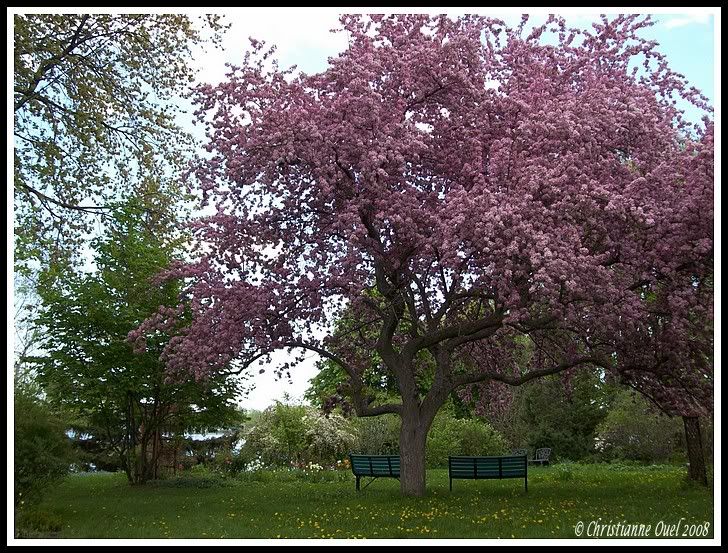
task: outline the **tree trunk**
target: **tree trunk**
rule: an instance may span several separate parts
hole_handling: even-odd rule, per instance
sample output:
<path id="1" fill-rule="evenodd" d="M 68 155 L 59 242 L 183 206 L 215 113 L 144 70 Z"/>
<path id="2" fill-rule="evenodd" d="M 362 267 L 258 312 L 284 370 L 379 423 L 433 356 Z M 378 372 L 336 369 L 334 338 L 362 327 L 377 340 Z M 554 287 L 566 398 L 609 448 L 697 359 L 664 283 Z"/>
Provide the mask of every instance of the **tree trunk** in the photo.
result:
<path id="1" fill-rule="evenodd" d="M 402 415 L 402 421 L 400 433 L 400 483 L 401 493 L 406 496 L 420 497 L 425 495 L 425 447 L 427 435 L 431 421 L 424 419 L 416 414 L 406 414 Z"/>
<path id="2" fill-rule="evenodd" d="M 143 433 L 141 438 L 140 445 L 140 452 L 138 456 L 137 483 L 142 484 L 146 482 L 147 478 L 148 467 L 147 450 L 148 440 L 147 436 Z"/>
<path id="3" fill-rule="evenodd" d="M 688 461 L 689 461 L 688 476 L 689 480 L 696 482 L 704 486 L 708 485 L 704 450 L 702 440 L 699 418 L 683 416 L 687 449 Z"/>
<path id="4" fill-rule="evenodd" d="M 133 485 L 134 480 L 131 466 L 129 462 L 129 458 L 128 451 L 124 451 L 124 452 L 120 454 L 120 461 L 121 465 L 127 476 L 128 482 Z"/>

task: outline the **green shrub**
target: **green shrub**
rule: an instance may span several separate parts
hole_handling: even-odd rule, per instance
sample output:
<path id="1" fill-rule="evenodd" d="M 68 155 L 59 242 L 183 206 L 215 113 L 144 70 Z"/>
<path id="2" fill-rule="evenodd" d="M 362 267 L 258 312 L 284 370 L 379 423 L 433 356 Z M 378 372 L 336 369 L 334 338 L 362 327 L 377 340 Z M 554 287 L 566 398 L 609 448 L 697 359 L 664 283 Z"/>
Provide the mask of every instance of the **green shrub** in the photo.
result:
<path id="1" fill-rule="evenodd" d="M 66 434 L 63 420 L 42 401 L 31 395 L 16 390 L 14 402 L 15 414 L 14 439 L 14 462 L 15 504 L 19 506 L 37 500 L 44 488 L 67 473 L 73 457 L 69 439 Z"/>
<path id="2" fill-rule="evenodd" d="M 233 476 L 245 470 L 253 458 L 248 450 L 237 453 L 226 448 L 216 452 L 212 458 L 205 466 L 217 473 Z"/>
<path id="3" fill-rule="evenodd" d="M 618 460 L 623 463 L 628 462 L 654 463 L 667 462 L 679 449 L 682 436 L 684 432 L 680 417 L 668 417 L 658 412 L 640 395 L 630 391 L 623 391 L 617 398 L 612 408 L 597 429 L 597 448 L 605 460 Z"/>
<path id="4" fill-rule="evenodd" d="M 233 454 L 230 460 L 230 462 L 226 467 L 228 472 L 233 475 L 236 475 L 246 470 L 249 464 L 249 460 L 245 456 L 238 454 Z"/>
<path id="5" fill-rule="evenodd" d="M 290 482 L 333 483 L 351 480 L 352 476 L 350 472 L 320 468 L 313 464 L 303 468 L 277 468 L 243 472 L 237 474 L 234 481 L 243 482 L 251 482 L 272 484 Z"/>
<path id="6" fill-rule="evenodd" d="M 353 422 L 358 432 L 358 441 L 355 452 L 361 454 L 376 455 L 380 454 L 385 455 L 397 454 L 399 450 L 400 419 L 397 415 L 389 414 L 379 416 L 355 418 Z"/>
<path id="7" fill-rule="evenodd" d="M 506 454 L 508 448 L 506 440 L 486 422 L 480 419 L 456 419 L 446 410 L 436 416 L 428 436 L 426 447 L 426 463 L 428 467 L 438 467 L 447 466 L 448 455 L 470 455 L 477 456 Z"/>
<path id="8" fill-rule="evenodd" d="M 492 428 L 490 424 L 480 419 L 455 418 L 449 405 L 444 407 L 436 417 L 429 431 L 426 446 L 426 462 L 428 467 L 446 467 L 448 456 L 455 455 L 498 455 L 506 453 L 508 448 L 505 438 Z M 395 415 L 381 415 L 383 416 L 358 418 L 354 422 L 359 434 L 358 453 L 374 455 L 379 454 L 399 454 L 399 446 L 400 418 Z"/>
<path id="9" fill-rule="evenodd" d="M 267 409 L 261 414 L 255 425 L 246 432 L 244 448 L 248 457 L 260 456 L 266 465 L 281 466 L 286 466 L 294 462 L 300 462 L 305 448 L 305 433 L 307 429 L 304 420 L 306 407 L 298 405 L 287 405 L 279 402 L 274 406 Z"/>
<path id="10" fill-rule="evenodd" d="M 336 413 L 332 413 L 325 417 L 319 410 L 309 409 L 306 415 L 305 422 L 309 428 L 306 433 L 305 438 L 306 445 L 305 458 L 312 462 L 329 466 L 334 466 L 336 462 L 346 457 L 358 443 L 358 433 L 351 421 Z"/>
<path id="11" fill-rule="evenodd" d="M 603 421 L 615 393 L 614 386 L 604 383 L 597 371 L 579 371 L 572 379 L 570 388 L 565 388 L 561 378 L 556 376 L 537 379 L 513 390 L 514 400 L 508 412 L 493 418 L 495 427 L 509 439 L 513 448 L 529 448 L 531 455 L 538 448 L 551 448 L 551 461 L 578 460 L 585 459 L 595 454 L 595 434 L 597 426 Z"/>

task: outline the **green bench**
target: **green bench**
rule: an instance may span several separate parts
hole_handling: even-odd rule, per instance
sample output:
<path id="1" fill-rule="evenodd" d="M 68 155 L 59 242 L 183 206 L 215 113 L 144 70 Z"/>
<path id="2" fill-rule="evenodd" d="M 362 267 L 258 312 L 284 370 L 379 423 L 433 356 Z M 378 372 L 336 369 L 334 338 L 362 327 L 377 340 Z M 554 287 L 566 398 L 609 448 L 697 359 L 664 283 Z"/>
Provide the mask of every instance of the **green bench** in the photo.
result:
<path id="1" fill-rule="evenodd" d="M 449 457 L 449 469 L 450 491 L 452 491 L 452 479 L 491 479 L 524 478 L 525 489 L 527 493 L 527 475 L 528 463 L 526 454 L 516 456 L 493 456 L 483 457 L 463 456 Z"/>
<path id="2" fill-rule="evenodd" d="M 349 457 L 351 464 L 352 471 L 356 478 L 356 490 L 360 491 L 360 479 L 363 477 L 372 477 L 371 481 L 365 485 L 365 488 L 375 480 L 382 477 L 387 477 L 400 478 L 400 460 L 399 455 L 394 456 L 388 455 L 364 455 L 350 454 Z"/>

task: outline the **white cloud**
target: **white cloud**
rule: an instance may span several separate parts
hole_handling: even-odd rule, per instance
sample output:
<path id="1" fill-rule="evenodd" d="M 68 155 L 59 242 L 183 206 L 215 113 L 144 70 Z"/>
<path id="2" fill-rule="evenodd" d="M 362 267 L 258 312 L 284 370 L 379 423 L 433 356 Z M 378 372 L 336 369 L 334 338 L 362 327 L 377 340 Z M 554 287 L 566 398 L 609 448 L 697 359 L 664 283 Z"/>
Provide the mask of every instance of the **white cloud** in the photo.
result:
<path id="1" fill-rule="evenodd" d="M 699 14 L 694 14 L 674 16 L 664 22 L 663 24 L 666 28 L 671 29 L 697 24 L 702 25 L 707 25 L 711 23 L 712 19 L 712 15 L 708 13 L 703 13 Z"/>

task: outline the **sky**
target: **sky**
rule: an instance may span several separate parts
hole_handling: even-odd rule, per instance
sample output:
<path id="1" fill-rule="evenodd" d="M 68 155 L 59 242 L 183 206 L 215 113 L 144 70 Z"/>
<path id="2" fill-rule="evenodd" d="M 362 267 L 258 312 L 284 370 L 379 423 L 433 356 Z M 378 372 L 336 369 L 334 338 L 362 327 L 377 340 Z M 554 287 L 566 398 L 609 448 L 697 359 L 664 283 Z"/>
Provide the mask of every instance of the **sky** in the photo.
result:
<path id="1" fill-rule="evenodd" d="M 329 33 L 330 29 L 338 27 L 338 9 L 280 9 L 240 9 L 227 13 L 225 19 L 232 26 L 226 33 L 221 50 L 209 48 L 207 52 L 195 52 L 192 57 L 199 66 L 199 81 L 214 84 L 223 80 L 226 72 L 225 63 L 240 64 L 249 44 L 248 36 L 277 46 L 276 56 L 282 69 L 295 64 L 299 70 L 310 74 L 326 70 L 328 57 L 335 56 L 346 48 L 346 35 L 342 33 Z M 699 89 L 713 102 L 715 98 L 714 83 L 714 16 L 706 12 L 674 13 L 664 11 L 653 15 L 655 25 L 644 31 L 643 36 L 657 41 L 673 69 L 685 75 L 691 84 Z M 262 374 L 257 374 L 257 368 L 251 381 L 255 387 L 239 402 L 244 408 L 262 410 L 287 394 L 294 400 L 301 400 L 309 381 L 316 373 L 316 355 L 312 354 L 291 373 L 291 380 L 276 380 L 271 366 Z M 595 9 L 589 13 L 575 8 L 566 8 L 556 12 L 565 17 L 568 23 L 580 27 L 590 26 L 602 12 Z M 499 9 L 479 12 L 485 15 L 496 16 L 516 25 L 520 19 L 520 11 Z M 547 12 L 531 13 L 533 23 L 542 22 Z M 274 363 L 284 357 L 284 352 L 274 356 Z M 202 137 L 198 126 L 195 133 Z M 432 13 L 444 13 L 441 8 Z M 406 9 L 410 12 L 419 10 Z"/>

